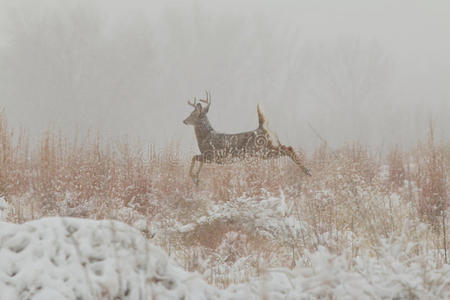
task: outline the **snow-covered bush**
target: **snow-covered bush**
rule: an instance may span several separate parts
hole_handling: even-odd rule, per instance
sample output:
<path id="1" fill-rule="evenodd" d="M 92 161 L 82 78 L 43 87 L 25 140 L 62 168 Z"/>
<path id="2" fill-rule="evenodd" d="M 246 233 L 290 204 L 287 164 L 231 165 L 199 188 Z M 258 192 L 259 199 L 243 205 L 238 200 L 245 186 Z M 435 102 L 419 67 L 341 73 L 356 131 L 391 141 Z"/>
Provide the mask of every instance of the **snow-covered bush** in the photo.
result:
<path id="1" fill-rule="evenodd" d="M 208 285 L 199 274 L 187 272 L 181 268 L 160 249 L 142 236 L 139 231 L 123 223 L 115 221 L 98 221 L 69 218 L 47 218 L 22 224 L 22 225 L 0 222 L 0 299 L 147 299 L 262 299 L 314 299 L 321 298 L 344 299 L 446 299 L 450 296 L 450 265 L 446 265 L 436 268 L 434 259 L 425 255 L 411 256 L 418 246 L 401 238 L 385 240 L 371 253 L 362 252 L 355 258 L 349 252 L 339 255 L 330 253 L 325 247 L 319 247 L 317 251 L 305 253 L 293 270 L 282 268 L 267 269 L 262 276 L 240 284 L 230 284 L 225 290 Z M 225 238 L 241 246 L 244 238 L 233 232 Z M 220 249 L 228 253 L 228 249 Z"/>

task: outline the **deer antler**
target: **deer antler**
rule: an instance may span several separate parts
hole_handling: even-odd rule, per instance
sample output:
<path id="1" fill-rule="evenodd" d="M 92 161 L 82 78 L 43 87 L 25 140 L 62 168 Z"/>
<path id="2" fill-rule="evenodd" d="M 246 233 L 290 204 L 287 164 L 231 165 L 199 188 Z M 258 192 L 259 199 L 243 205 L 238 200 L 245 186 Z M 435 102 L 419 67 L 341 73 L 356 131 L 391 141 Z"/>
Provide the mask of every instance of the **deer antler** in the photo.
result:
<path id="1" fill-rule="evenodd" d="M 194 103 L 190 102 L 192 101 L 187 101 L 187 103 L 195 108 L 198 108 L 196 107 L 197 101 L 196 97 L 195 99 L 194 97 Z"/>
<path id="2" fill-rule="evenodd" d="M 206 99 L 200 99 L 200 101 L 206 104 L 206 106 L 203 110 L 204 112 L 208 112 L 211 102 L 211 96 L 209 92 L 207 91 L 205 91 L 206 95 Z"/>

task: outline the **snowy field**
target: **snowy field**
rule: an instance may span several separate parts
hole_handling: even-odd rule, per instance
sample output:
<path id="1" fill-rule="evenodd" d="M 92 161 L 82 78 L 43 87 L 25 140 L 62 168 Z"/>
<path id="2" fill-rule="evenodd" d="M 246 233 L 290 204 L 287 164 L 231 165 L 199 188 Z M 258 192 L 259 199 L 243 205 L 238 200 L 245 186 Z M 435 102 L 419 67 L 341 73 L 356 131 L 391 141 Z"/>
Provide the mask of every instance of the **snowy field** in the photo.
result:
<path id="1" fill-rule="evenodd" d="M 450 265 L 436 269 L 432 257 L 409 258 L 409 251 L 413 251 L 416 245 L 399 240 L 387 240 L 377 250 L 379 254 L 363 253 L 351 259 L 349 253 L 334 255 L 321 246 L 316 252 L 305 254 L 294 269 L 281 268 L 267 269 L 265 275 L 241 284 L 232 284 L 226 289 L 219 289 L 206 283 L 201 274 L 188 272 L 183 269 L 137 230 L 123 223 L 115 221 L 99 221 L 71 218 L 45 218 L 20 225 L 0 222 L 0 299 L 210 299 L 314 299 L 318 298 L 339 299 L 448 299 L 450 295 Z"/>
<path id="2" fill-rule="evenodd" d="M 1 196 L 0 201 L 0 299 L 321 299 L 450 299 L 449 240 L 448 236 L 449 192 L 450 148 L 446 145 L 435 146 L 432 140 L 409 153 L 393 150 L 383 159 L 370 155 L 366 148 L 357 145 L 333 151 L 325 146 L 316 150 L 309 162 L 313 177 L 303 177 L 294 164 L 283 160 L 204 167 L 199 188 L 185 175 L 190 162 L 169 148 L 160 156 L 144 157 L 127 144 L 109 148 L 98 144 L 55 146 L 56 137 L 46 136 L 42 147 L 33 155 L 21 154 L 19 146 L 3 142 L 2 148 L 8 159 L 0 161 Z"/>
<path id="3" fill-rule="evenodd" d="M 450 84 L 450 12 L 450 1 L 396 0 L 361 1 L 309 0 L 187 0 L 181 1 L 147 0 L 0 0 L 0 300 L 195 299 L 450 299 Z M 221 165 L 205 163 L 195 184 L 189 175 L 192 159 L 225 153 L 222 146 L 231 147 L 233 154 L 259 149 L 272 159 L 247 158 Z M 277 134 L 283 147 L 277 149 L 265 139 L 229 136 L 224 140 L 212 132 L 243 133 L 258 127 Z M 260 103 L 265 109 L 264 119 L 256 110 Z M 297 163 L 286 157 L 273 158 L 280 153 L 289 154 Z M 211 100 L 200 103 L 206 89 Z M 199 100 L 194 110 L 186 102 Z M 203 151 L 204 146 L 219 152 Z"/>
<path id="4" fill-rule="evenodd" d="M 225 165 L 204 165 L 198 188 L 188 175 L 191 155 L 170 146 L 159 152 L 143 152 L 141 148 L 126 141 L 108 144 L 98 138 L 87 138 L 81 143 L 64 141 L 65 137 L 48 131 L 39 142 L 39 147 L 29 148 L 26 142 L 16 138 L 0 113 L 0 284 L 0 299 L 312 299 L 450 299 L 449 237 L 448 218 L 450 211 L 450 144 L 435 142 L 431 134 L 426 143 L 419 141 L 416 148 L 403 152 L 393 148 L 382 156 L 359 144 L 331 150 L 325 143 L 309 155 L 298 151 L 314 176 L 306 176 L 289 160 L 252 161 Z"/>

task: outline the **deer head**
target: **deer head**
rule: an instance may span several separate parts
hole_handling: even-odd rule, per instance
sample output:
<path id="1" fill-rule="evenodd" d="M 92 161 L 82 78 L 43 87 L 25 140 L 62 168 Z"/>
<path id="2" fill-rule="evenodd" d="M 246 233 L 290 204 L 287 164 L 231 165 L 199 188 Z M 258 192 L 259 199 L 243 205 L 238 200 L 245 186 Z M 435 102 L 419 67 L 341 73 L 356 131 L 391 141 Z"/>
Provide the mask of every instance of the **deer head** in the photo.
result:
<path id="1" fill-rule="evenodd" d="M 211 102 L 211 97 L 210 93 L 206 91 L 206 99 L 201 99 L 199 100 L 207 105 L 204 108 L 199 102 L 198 104 L 196 98 L 194 98 L 194 103 L 188 101 L 188 104 L 194 107 L 194 111 L 182 122 L 187 125 L 192 125 L 194 126 L 198 124 L 205 118 L 206 118 L 206 114 L 208 113 Z"/>

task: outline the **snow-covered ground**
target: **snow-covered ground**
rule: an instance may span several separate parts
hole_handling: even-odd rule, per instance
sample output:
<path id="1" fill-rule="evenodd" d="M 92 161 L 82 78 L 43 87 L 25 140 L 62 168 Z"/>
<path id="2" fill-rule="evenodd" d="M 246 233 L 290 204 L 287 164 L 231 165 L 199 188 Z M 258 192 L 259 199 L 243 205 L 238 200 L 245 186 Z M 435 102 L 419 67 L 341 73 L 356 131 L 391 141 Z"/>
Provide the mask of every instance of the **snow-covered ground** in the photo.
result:
<path id="1" fill-rule="evenodd" d="M 186 272 L 159 248 L 155 246 L 137 230 L 121 222 L 70 218 L 45 218 L 19 225 L 5 222 L 0 222 L 0 299 L 210 299 L 314 299 L 318 298 L 341 299 L 450 299 L 450 265 L 444 265 L 437 269 L 431 257 L 409 255 L 415 248 L 415 244 L 397 239 L 386 240 L 374 253 L 362 252 L 352 258 L 349 253 L 333 254 L 323 247 L 298 259 L 296 267 L 292 270 L 284 268 L 267 270 L 263 277 L 251 279 L 246 283 L 230 285 L 227 289 L 219 289 L 206 283 L 199 274 Z"/>
<path id="2" fill-rule="evenodd" d="M 164 253 L 149 242 L 138 231 L 123 223 L 114 221 L 98 221 L 69 218 L 47 218 L 19 225 L 6 223 L 0 223 L 0 299 L 95 299 L 99 298 L 114 299 L 151 299 L 153 295 L 161 299 L 180 299 L 187 296 L 192 299 L 206 298 L 215 291 L 196 275 L 185 272 L 170 261 Z"/>

